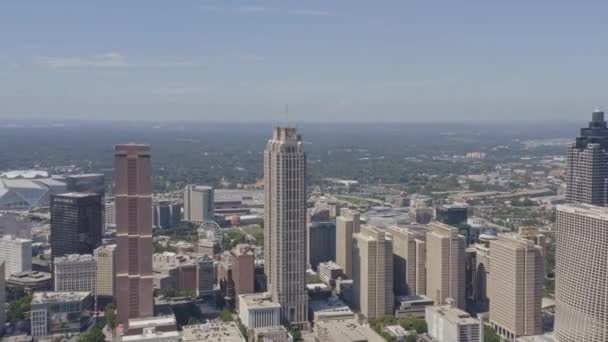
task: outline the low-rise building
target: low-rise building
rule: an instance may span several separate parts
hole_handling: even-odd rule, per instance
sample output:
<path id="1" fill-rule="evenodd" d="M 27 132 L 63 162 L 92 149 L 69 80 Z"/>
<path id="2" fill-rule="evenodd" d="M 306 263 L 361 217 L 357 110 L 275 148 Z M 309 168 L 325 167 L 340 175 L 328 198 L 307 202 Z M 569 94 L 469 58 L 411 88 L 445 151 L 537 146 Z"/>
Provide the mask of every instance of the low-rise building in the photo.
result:
<path id="1" fill-rule="evenodd" d="M 212 323 L 184 326 L 182 332 L 182 342 L 245 342 L 246 340 L 240 331 L 236 323 L 234 322 L 223 322 L 219 323 L 213 322 Z"/>
<path id="2" fill-rule="evenodd" d="M 53 279 L 51 273 L 46 272 L 30 271 L 12 274 L 6 281 L 7 287 L 16 288 L 20 288 L 24 290 L 27 294 L 31 294 L 35 291 L 50 291 L 52 288 L 52 283 Z"/>
<path id="3" fill-rule="evenodd" d="M 316 342 L 383 342 L 386 340 L 375 332 L 368 326 L 359 324 L 356 319 L 352 318 L 347 319 L 323 319 L 315 322 L 314 331 L 314 337 Z"/>
<path id="4" fill-rule="evenodd" d="M 395 298 L 395 316 L 398 318 L 404 318 L 408 316 L 414 316 L 418 318 L 425 318 L 425 310 L 427 306 L 433 306 L 434 302 L 431 298 L 421 295 L 413 295 L 411 296 L 401 296 Z"/>
<path id="5" fill-rule="evenodd" d="M 308 306 L 309 312 L 309 320 L 316 321 L 320 319 L 331 318 L 353 318 L 354 314 L 352 310 L 341 300 L 337 296 L 333 295 L 328 298 L 324 298 L 316 299 L 309 300 Z"/>
<path id="6" fill-rule="evenodd" d="M 238 300 L 239 306 L 239 317 L 242 323 L 246 328 L 251 329 L 280 325 L 280 313 L 281 307 L 279 303 L 272 301 L 271 293 L 259 293 L 257 294 L 246 294 L 240 295 Z"/>
<path id="7" fill-rule="evenodd" d="M 395 342 L 406 342 L 407 337 L 412 334 L 414 334 L 417 332 L 413 331 L 409 331 L 405 330 L 402 326 L 398 325 L 392 325 L 388 326 L 385 326 L 382 330 L 388 334 L 388 335 L 392 337 Z"/>
<path id="8" fill-rule="evenodd" d="M 34 292 L 32 299 L 30 312 L 31 328 L 31 335 L 35 338 L 57 334 L 77 333 L 87 328 L 92 321 L 92 311 L 93 297 L 90 292 Z"/>
<path id="9" fill-rule="evenodd" d="M 175 316 L 171 315 L 163 315 L 150 317 L 136 318 L 128 320 L 128 328 L 127 335 L 134 335 L 143 334 L 144 330 L 149 329 L 153 329 L 160 332 L 169 332 L 177 330 L 177 325 Z"/>
<path id="10" fill-rule="evenodd" d="M 344 272 L 342 267 L 333 261 L 326 262 L 322 262 L 318 264 L 318 271 L 319 277 L 324 283 L 333 287 L 335 286 L 335 281 L 339 278 L 344 276 Z"/>
<path id="11" fill-rule="evenodd" d="M 472 317 L 466 312 L 451 305 L 433 306 L 426 307 L 425 318 L 428 328 L 428 334 L 433 338 L 443 342 L 481 342 L 484 340 L 483 335 L 483 325 L 479 320 Z"/>
<path id="12" fill-rule="evenodd" d="M 177 331 L 158 331 L 154 328 L 144 328 L 142 333 L 136 335 L 124 336 L 121 338 L 121 342 L 180 342 L 180 333 Z"/>
<path id="13" fill-rule="evenodd" d="M 270 327 L 257 328 L 252 330 L 249 335 L 249 340 L 253 342 L 291 342 L 291 339 L 285 327 L 281 326 L 274 326 Z"/>

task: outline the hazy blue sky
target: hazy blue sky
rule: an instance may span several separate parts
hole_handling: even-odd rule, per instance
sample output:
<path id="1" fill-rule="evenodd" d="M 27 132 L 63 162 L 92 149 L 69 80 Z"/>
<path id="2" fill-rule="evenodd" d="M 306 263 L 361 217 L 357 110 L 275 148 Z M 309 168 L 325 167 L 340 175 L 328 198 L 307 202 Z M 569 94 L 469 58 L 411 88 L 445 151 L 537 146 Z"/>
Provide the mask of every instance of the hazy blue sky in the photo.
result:
<path id="1" fill-rule="evenodd" d="M 289 103 L 291 120 L 412 120 L 498 118 L 535 119 L 588 118 L 594 106 L 608 106 L 608 1 L 515 0 L 511 1 L 476 0 L 316 1 L 154 1 L 3 1 L 0 5 L 0 119 L 58 118 L 129 119 L 215 119 L 282 120 L 284 104 Z"/>

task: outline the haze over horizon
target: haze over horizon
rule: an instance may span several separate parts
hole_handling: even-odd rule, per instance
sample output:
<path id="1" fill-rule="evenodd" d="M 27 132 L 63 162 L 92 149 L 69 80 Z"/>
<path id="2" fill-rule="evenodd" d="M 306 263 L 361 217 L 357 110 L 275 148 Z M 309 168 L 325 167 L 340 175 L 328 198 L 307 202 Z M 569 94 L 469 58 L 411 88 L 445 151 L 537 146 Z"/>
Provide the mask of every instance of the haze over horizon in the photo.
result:
<path id="1" fill-rule="evenodd" d="M 100 4 L 67 1 L 3 3 L 0 8 L 0 120 L 125 120 L 284 121 L 284 104 L 290 105 L 289 121 L 346 121 L 519 120 L 575 120 L 585 123 L 594 107 L 608 105 L 604 90 L 608 72 L 604 60 L 608 53 L 608 31 L 604 28 L 608 2 L 490 2 L 356 1 L 196 1 L 164 2 L 154 1 L 107 1 Z"/>

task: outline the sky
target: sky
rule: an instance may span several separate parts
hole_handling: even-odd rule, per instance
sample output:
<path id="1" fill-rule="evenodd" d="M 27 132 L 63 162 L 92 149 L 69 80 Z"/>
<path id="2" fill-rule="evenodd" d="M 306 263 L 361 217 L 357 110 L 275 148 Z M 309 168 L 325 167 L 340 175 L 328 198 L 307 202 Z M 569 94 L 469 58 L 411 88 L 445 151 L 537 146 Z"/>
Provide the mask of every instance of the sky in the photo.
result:
<path id="1" fill-rule="evenodd" d="M 0 120 L 76 119 L 113 120 L 330 121 L 528 120 L 588 119 L 593 108 L 608 106 L 607 78 L 608 74 L 608 1 L 510 0 L 396 0 L 218 1 L 190 0 L 170 1 L 144 0 L 98 1 L 56 0 L 52 1 L 3 1 L 0 5 Z"/>

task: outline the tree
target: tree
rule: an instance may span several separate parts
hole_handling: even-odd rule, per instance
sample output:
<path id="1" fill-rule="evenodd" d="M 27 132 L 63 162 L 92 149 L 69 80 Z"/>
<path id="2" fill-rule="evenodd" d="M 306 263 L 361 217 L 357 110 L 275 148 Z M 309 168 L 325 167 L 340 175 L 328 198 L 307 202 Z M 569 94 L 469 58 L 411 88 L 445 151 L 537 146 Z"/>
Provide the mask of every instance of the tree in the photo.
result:
<path id="1" fill-rule="evenodd" d="M 484 325 L 484 342 L 499 342 L 501 341 L 499 336 L 498 336 L 496 332 L 492 327 L 488 325 Z"/>
<path id="2" fill-rule="evenodd" d="M 408 317 L 402 318 L 399 322 L 399 324 L 406 330 L 415 330 L 418 334 L 422 334 L 428 332 L 428 328 L 425 320 L 416 317 L 412 315 L 406 316 Z"/>
<path id="3" fill-rule="evenodd" d="M 301 334 L 301 333 L 297 328 L 293 327 L 289 327 L 288 331 L 291 336 L 293 339 L 293 341 L 302 341 Z"/>
<path id="4" fill-rule="evenodd" d="M 220 315 L 220 319 L 224 322 L 228 322 L 233 321 L 233 317 L 231 311 L 226 308 L 225 308 L 221 311 Z"/>
<path id="5" fill-rule="evenodd" d="M 101 326 L 97 325 L 93 327 L 88 331 L 82 334 L 78 337 L 78 342 L 103 342 L 105 341 L 105 337 L 102 331 L 102 330 Z"/>
<path id="6" fill-rule="evenodd" d="M 15 301 L 8 303 L 7 310 L 7 321 L 15 323 L 21 320 L 25 319 L 25 314 L 30 311 L 32 296 L 28 295 Z"/>
<path id="7" fill-rule="evenodd" d="M 107 325 L 113 330 L 116 326 L 116 317 L 115 308 L 114 304 L 110 304 L 106 306 L 105 311 L 105 316 Z"/>
<path id="8" fill-rule="evenodd" d="M 417 342 L 417 334 L 411 334 L 407 336 L 406 341 L 407 342 Z"/>

